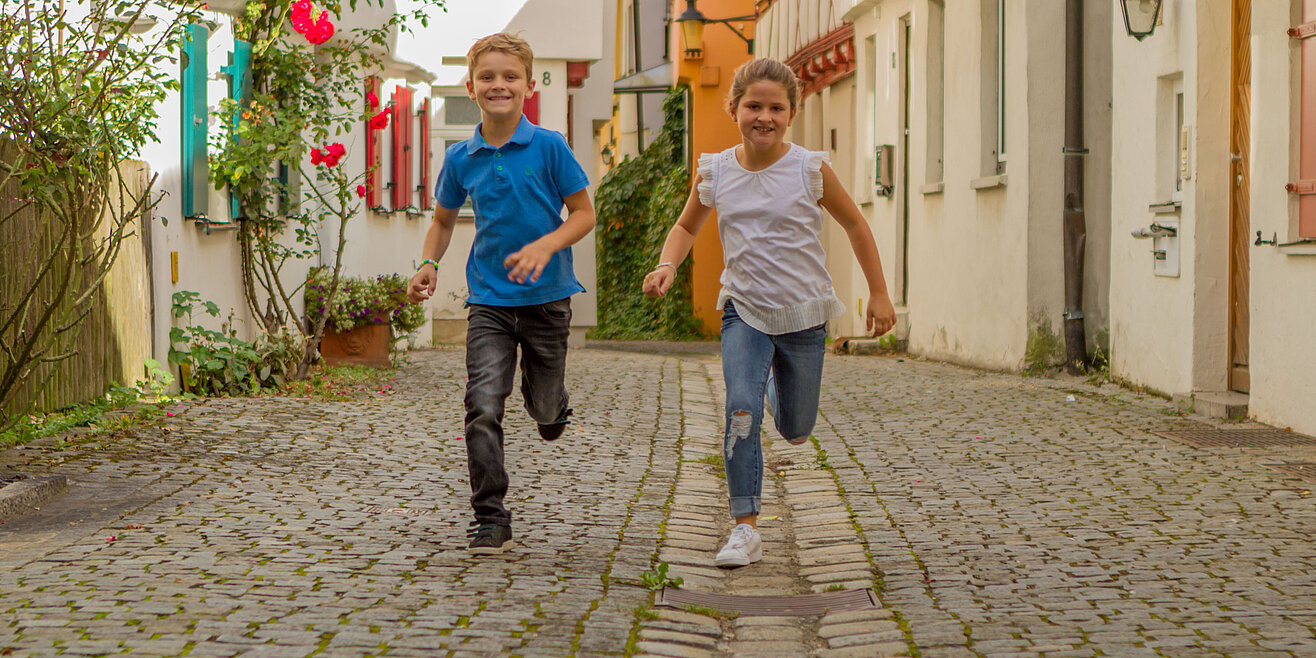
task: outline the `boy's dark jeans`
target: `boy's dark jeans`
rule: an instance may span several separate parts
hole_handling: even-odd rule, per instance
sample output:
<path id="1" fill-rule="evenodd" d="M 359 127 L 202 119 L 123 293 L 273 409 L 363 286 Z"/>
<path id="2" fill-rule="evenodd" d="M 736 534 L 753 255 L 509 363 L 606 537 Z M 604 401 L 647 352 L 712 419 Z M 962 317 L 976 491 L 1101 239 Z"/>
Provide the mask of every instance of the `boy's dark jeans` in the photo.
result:
<path id="1" fill-rule="evenodd" d="M 569 404 L 564 381 L 567 346 L 571 316 L 570 297 L 538 305 L 506 307 L 475 305 L 469 307 L 466 346 L 468 381 L 465 397 L 465 438 L 472 491 L 471 500 L 477 522 L 510 525 L 511 515 L 502 503 L 510 482 L 504 466 L 504 434 L 502 425 L 507 397 L 511 394 L 516 367 L 517 347 L 521 350 L 522 393 L 528 413 L 537 423 L 546 424 L 556 422 Z"/>

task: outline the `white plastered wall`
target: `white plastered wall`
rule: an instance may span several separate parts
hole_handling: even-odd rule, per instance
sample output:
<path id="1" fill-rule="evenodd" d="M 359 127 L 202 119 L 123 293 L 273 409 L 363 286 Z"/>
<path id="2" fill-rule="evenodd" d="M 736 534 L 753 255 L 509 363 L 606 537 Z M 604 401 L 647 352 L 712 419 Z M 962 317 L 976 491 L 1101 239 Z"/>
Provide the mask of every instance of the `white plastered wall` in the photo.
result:
<path id="1" fill-rule="evenodd" d="M 1171 0 L 1165 4 L 1162 24 L 1152 36 L 1140 42 L 1126 36 L 1120 16 L 1113 15 L 1113 69 L 1122 73 L 1113 80 L 1112 142 L 1111 311 L 1111 373 L 1119 379 L 1167 394 L 1186 394 L 1193 390 L 1221 390 L 1225 387 L 1228 286 L 1228 46 L 1228 5 L 1224 2 L 1222 11 L 1183 0 Z M 1160 159 L 1173 158 L 1174 131 L 1155 119 L 1170 97 L 1164 90 L 1176 78 L 1182 79 L 1184 121 L 1190 138 L 1180 212 L 1156 215 L 1148 206 L 1171 200 L 1165 168 L 1157 166 Z M 1157 222 L 1178 220 L 1179 276 L 1155 276 L 1151 241 L 1131 238 L 1131 232 Z"/>
<path id="2" fill-rule="evenodd" d="M 1267 245 L 1250 248 L 1251 331 L 1250 352 L 1251 392 L 1248 411 L 1257 420 L 1316 436 L 1316 404 L 1312 397 L 1316 387 L 1316 358 L 1310 350 L 1316 319 L 1316 246 L 1271 247 Z M 1251 174 L 1251 229 L 1284 244 L 1298 239 L 1296 200 L 1282 186 L 1298 177 L 1297 163 L 1300 102 L 1298 95 L 1301 73 L 1296 44 L 1284 31 L 1296 23 L 1286 3 L 1254 3 L 1252 19 L 1252 140 L 1250 158 Z"/>

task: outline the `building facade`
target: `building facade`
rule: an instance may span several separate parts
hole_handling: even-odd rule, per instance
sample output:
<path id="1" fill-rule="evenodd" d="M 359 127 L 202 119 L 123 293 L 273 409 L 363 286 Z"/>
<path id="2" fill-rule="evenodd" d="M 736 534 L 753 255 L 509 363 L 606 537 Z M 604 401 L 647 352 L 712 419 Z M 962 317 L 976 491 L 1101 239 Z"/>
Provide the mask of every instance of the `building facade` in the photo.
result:
<path id="1" fill-rule="evenodd" d="M 1112 374 L 1127 382 L 1199 403 L 1219 400 L 1264 422 L 1316 435 L 1316 357 L 1302 348 L 1316 329 L 1316 139 L 1316 39 L 1316 2 L 1305 0 L 1199 2 L 1166 0 L 1154 32 L 1142 41 L 1126 37 L 1118 24 L 1113 42 L 1113 68 L 1120 73 L 1114 85 L 1112 271 L 1111 296 Z"/>
<path id="2" fill-rule="evenodd" d="M 806 99 L 793 127 L 796 143 L 825 153 L 869 221 L 881 252 L 888 285 L 900 319 L 895 331 L 911 351 L 930 357 L 995 369 L 1023 369 L 1030 345 L 1056 342 L 1065 313 L 1063 223 L 1065 81 L 1065 3 L 1048 0 L 980 0 L 957 2 L 934 0 L 776 0 L 759 3 L 757 54 L 789 62 L 806 85 Z M 1107 3 L 1085 3 L 1083 22 L 1084 105 L 1086 253 L 1082 306 L 1089 351 L 1102 344 L 1106 324 L 1109 217 L 1109 55 L 1111 8 Z M 843 231 L 833 223 L 825 236 L 831 273 L 849 313 L 831 325 L 834 336 L 860 336 L 867 286 Z"/>

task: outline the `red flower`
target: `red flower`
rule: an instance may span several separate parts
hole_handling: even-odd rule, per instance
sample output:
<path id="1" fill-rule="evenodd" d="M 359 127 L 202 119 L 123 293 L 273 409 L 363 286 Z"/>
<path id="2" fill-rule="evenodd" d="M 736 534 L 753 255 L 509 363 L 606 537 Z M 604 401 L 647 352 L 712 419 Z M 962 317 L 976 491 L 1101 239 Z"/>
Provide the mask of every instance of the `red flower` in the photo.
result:
<path id="1" fill-rule="evenodd" d="M 362 184 L 356 187 L 356 192 L 359 197 L 366 197 L 366 186 Z"/>
<path id="2" fill-rule="evenodd" d="M 345 153 L 345 147 L 340 143 L 335 143 L 327 146 L 328 152 L 336 158 L 341 158 Z"/>
<path id="3" fill-rule="evenodd" d="M 310 13 L 313 5 L 307 0 L 300 0 L 293 4 L 290 13 L 290 21 L 295 31 L 301 34 L 305 34 L 314 25 Z"/>
<path id="4" fill-rule="evenodd" d="M 390 111 L 391 110 L 385 109 L 372 117 L 369 121 L 368 128 L 376 130 L 382 130 L 388 126 Z"/>
<path id="5" fill-rule="evenodd" d="M 373 92 L 367 92 L 366 99 L 367 99 L 368 107 L 373 108 L 379 106 L 379 99 L 377 95 Z"/>
<path id="6" fill-rule="evenodd" d="M 311 161 L 313 165 L 317 165 L 321 164 L 324 160 L 324 156 L 321 151 L 317 148 L 311 148 L 310 155 Z"/>
<path id="7" fill-rule="evenodd" d="M 323 43 L 333 36 L 334 32 L 334 25 L 329 20 L 327 11 L 322 11 L 315 23 L 305 34 L 309 42 L 317 45 Z"/>

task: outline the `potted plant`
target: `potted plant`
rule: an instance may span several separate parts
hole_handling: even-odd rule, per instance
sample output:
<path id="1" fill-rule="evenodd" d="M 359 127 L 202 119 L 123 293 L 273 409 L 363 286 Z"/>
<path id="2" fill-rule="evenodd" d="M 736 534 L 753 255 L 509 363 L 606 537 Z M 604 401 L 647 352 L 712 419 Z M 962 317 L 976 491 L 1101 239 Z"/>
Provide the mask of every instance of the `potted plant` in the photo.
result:
<path id="1" fill-rule="evenodd" d="M 389 355 L 395 337 L 403 337 L 419 328 L 425 321 L 424 306 L 407 302 L 407 279 L 398 274 L 369 277 L 339 277 L 337 291 L 327 312 L 324 335 L 320 347 L 321 357 L 329 364 L 358 364 L 376 367 L 391 366 Z M 329 298 L 330 272 L 319 270 L 307 281 L 305 298 L 307 314 L 312 317 L 324 310 L 325 300 Z"/>

